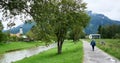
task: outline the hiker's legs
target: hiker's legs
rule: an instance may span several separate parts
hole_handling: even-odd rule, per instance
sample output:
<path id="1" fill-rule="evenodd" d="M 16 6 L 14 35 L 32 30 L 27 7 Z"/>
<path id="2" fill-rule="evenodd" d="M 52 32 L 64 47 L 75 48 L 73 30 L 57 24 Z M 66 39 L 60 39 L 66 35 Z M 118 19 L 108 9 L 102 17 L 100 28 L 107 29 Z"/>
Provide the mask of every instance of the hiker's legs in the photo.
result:
<path id="1" fill-rule="evenodd" d="M 94 51 L 94 46 L 92 46 L 92 50 Z"/>

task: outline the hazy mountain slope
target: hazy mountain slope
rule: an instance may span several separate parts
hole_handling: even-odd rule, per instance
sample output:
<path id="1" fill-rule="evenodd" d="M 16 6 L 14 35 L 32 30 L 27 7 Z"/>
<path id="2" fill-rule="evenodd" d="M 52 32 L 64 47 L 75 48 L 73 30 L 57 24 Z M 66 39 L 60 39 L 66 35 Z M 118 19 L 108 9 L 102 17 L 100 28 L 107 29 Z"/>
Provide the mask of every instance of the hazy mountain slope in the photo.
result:
<path id="1" fill-rule="evenodd" d="M 120 21 L 112 20 L 110 19 L 106 16 L 102 14 L 97 14 L 93 13 L 90 11 L 87 13 L 90 15 L 91 19 L 89 25 L 85 28 L 85 32 L 86 34 L 90 34 L 97 33 L 98 28 L 101 24 L 103 26 L 106 25 L 110 25 L 115 24 L 120 25 Z"/>

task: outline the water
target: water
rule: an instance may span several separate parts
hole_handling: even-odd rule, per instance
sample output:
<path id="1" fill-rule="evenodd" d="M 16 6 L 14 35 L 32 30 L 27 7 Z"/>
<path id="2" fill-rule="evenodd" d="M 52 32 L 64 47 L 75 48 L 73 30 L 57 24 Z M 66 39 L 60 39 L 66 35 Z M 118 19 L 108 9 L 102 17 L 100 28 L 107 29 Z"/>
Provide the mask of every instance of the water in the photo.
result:
<path id="1" fill-rule="evenodd" d="M 56 45 L 57 44 L 52 44 L 47 47 L 45 46 L 40 46 L 38 47 L 25 50 L 17 51 L 12 52 L 1 55 L 0 56 L 0 63 L 10 63 L 20 60 L 24 58 L 29 57 L 31 56 L 39 53 L 47 50 L 55 47 Z"/>

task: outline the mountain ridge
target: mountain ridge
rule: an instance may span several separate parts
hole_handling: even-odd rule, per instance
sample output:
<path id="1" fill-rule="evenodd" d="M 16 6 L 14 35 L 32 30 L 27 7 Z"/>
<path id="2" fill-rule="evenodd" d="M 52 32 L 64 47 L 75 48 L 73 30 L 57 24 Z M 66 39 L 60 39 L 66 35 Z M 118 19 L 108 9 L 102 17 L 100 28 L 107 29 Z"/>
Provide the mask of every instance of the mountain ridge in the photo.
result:
<path id="1" fill-rule="evenodd" d="M 94 34 L 98 32 L 99 31 L 97 31 L 99 26 L 102 25 L 100 26 L 110 25 L 114 25 L 112 24 L 119 25 L 120 25 L 120 21 L 116 20 L 113 20 L 102 14 L 92 13 L 92 11 L 88 11 L 88 15 L 92 18 L 91 19 L 88 26 L 86 27 L 84 31 L 85 31 L 86 34 Z"/>

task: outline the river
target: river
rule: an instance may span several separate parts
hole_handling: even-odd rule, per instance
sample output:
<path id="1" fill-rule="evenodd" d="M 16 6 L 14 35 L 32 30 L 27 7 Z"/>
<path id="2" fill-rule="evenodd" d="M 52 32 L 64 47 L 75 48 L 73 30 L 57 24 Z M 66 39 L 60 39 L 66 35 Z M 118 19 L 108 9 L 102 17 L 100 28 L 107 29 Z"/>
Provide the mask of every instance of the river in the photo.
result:
<path id="1" fill-rule="evenodd" d="M 25 58 L 28 57 L 32 56 L 39 53 L 47 50 L 52 48 L 56 47 L 56 44 L 52 44 L 47 47 L 45 46 L 41 46 L 28 49 L 25 50 L 15 51 L 3 54 L 4 55 L 0 55 L 0 63 L 11 63 Z"/>

